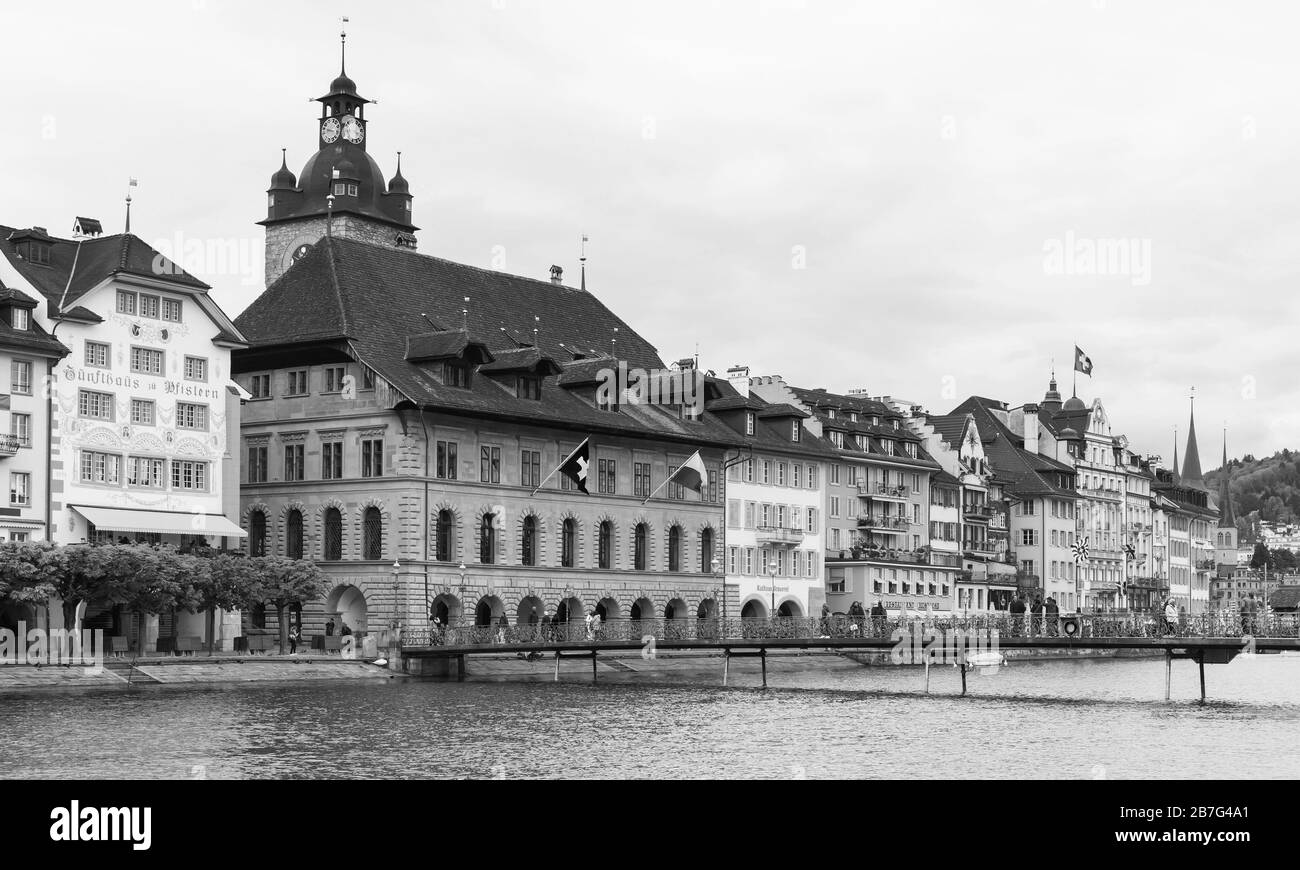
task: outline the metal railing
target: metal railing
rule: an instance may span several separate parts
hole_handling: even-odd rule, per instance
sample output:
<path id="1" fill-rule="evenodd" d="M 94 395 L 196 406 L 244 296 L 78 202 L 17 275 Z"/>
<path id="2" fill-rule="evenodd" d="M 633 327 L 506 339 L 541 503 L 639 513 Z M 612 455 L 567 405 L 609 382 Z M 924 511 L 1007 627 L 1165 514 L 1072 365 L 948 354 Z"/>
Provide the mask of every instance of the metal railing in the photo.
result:
<path id="1" fill-rule="evenodd" d="M 17 436 L 10 434 L 0 434 L 0 456 L 12 456 L 16 454 L 21 446 L 23 446 Z"/>
<path id="2" fill-rule="evenodd" d="M 858 519 L 858 528 L 864 528 L 890 530 L 907 530 L 912 524 L 907 518 L 896 516 L 863 516 Z"/>
<path id="3" fill-rule="evenodd" d="M 861 496 L 874 497 L 881 497 L 902 500 L 908 500 L 912 494 L 910 488 L 905 486 L 889 486 L 882 484 L 870 484 L 860 483 L 857 487 Z"/>
<path id="4" fill-rule="evenodd" d="M 786 527 L 768 526 L 758 526 L 755 531 L 756 539 L 760 542 L 799 544 L 804 540 L 805 534 L 803 530 Z"/>
<path id="5" fill-rule="evenodd" d="M 1226 612 L 1181 617 L 1175 626 L 1166 624 L 1162 616 L 1152 613 L 1106 614 L 1012 614 L 1000 611 L 990 614 L 967 616 L 922 613 L 906 617 L 836 615 L 824 618 L 766 618 L 607 620 L 592 628 L 581 622 L 499 626 L 453 626 L 433 631 L 404 631 L 401 642 L 404 648 L 535 645 L 614 643 L 643 645 L 651 641 L 696 641 L 721 644 L 727 641 L 870 638 L 884 639 L 919 622 L 938 631 L 998 631 L 1000 636 L 1014 638 L 1065 637 L 1066 620 L 1079 620 L 1079 632 L 1073 638 L 1274 638 L 1300 638 L 1300 616 L 1293 614 L 1242 616 Z"/>

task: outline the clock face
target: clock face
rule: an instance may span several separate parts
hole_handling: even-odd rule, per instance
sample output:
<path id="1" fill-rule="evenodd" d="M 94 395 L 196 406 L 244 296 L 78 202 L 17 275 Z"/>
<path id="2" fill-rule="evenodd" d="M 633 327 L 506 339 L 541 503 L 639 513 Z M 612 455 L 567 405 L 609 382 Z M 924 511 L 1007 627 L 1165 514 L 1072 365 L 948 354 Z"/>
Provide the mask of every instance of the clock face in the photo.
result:
<path id="1" fill-rule="evenodd" d="M 355 144 L 359 144 L 364 138 L 364 129 L 361 123 L 354 117 L 349 115 L 344 117 L 342 123 L 342 135 L 346 140 Z"/>
<path id="2" fill-rule="evenodd" d="M 293 250 L 292 255 L 293 260 L 296 261 L 300 260 L 310 251 L 310 245 L 306 244 L 301 244 Z"/>
<path id="3" fill-rule="evenodd" d="M 324 142 L 328 143 L 332 143 L 339 138 L 341 126 L 340 121 L 336 118 L 328 118 L 322 123 L 321 132 L 321 137 Z"/>

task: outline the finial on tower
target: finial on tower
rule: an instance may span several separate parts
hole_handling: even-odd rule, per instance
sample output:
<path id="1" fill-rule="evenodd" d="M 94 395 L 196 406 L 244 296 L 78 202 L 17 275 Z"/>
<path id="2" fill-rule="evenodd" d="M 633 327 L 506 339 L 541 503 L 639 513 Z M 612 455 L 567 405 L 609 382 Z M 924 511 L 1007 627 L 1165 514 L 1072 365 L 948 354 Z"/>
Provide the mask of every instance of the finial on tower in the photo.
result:
<path id="1" fill-rule="evenodd" d="M 581 252 L 580 256 L 581 272 L 581 290 L 586 292 L 585 275 L 585 267 L 587 259 L 585 252 L 586 245 L 589 240 L 588 235 L 584 234 L 581 237 Z"/>
<path id="2" fill-rule="evenodd" d="M 125 233 L 129 234 L 131 231 L 130 222 L 130 218 L 132 198 L 130 188 L 138 187 L 138 182 L 135 177 L 129 178 L 127 194 L 125 198 L 126 211 L 125 220 Z"/>
<path id="3" fill-rule="evenodd" d="M 346 75 L 346 41 L 347 35 L 346 30 L 346 26 L 349 21 L 348 16 L 343 16 L 341 19 L 342 24 L 340 36 L 341 40 L 341 75 Z"/>

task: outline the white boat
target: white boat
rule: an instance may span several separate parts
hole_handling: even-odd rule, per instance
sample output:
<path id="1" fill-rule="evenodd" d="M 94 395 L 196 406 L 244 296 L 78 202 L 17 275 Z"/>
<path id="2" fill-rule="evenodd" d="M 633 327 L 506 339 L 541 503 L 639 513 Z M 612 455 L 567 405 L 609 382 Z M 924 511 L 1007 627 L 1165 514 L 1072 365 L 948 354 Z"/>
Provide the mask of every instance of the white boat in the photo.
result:
<path id="1" fill-rule="evenodd" d="M 971 667 L 985 668 L 998 667 L 1006 664 L 1006 658 L 1002 653 L 993 651 L 984 651 L 967 654 L 965 658 L 967 665 Z"/>

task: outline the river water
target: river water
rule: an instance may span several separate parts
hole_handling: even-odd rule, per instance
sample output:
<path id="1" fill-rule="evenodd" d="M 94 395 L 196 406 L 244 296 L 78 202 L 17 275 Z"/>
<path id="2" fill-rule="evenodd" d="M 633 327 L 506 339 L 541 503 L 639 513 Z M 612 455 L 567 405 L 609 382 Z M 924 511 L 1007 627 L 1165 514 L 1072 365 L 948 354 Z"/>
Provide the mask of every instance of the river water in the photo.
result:
<path id="1" fill-rule="evenodd" d="M 1 778 L 548 778 L 1000 778 L 1300 778 L 1300 754 L 1293 751 L 1300 724 L 1300 657 L 1258 656 L 1206 668 L 1209 703 L 1201 707 L 1195 665 L 1175 661 L 1172 702 L 1163 702 L 1165 667 L 1162 659 L 1015 662 L 993 675 L 971 675 L 968 696 L 960 697 L 960 677 L 951 667 L 933 669 L 929 696 L 921 670 L 901 667 L 773 666 L 770 689 L 762 690 L 752 662 L 723 689 L 718 672 L 593 682 L 579 672 L 565 674 L 561 681 L 360 681 L 264 685 L 164 687 L 74 693 L 46 691 L 0 697 Z"/>

